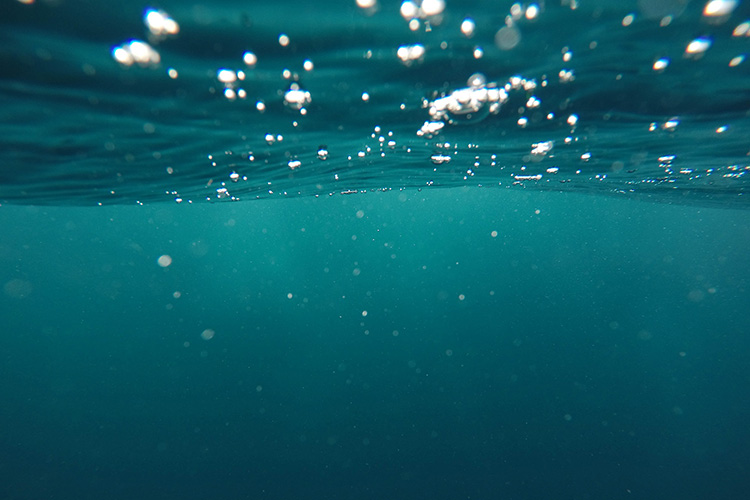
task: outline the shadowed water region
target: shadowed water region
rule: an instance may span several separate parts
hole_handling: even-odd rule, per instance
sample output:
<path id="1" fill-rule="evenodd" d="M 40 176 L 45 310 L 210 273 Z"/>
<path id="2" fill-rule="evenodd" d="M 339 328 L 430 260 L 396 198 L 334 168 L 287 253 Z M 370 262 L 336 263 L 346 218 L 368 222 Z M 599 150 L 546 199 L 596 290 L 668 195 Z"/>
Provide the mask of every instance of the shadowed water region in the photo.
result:
<path id="1" fill-rule="evenodd" d="M 329 0 L 322 2 L 93 2 L 82 0 L 7 0 L 0 10 L 0 499 L 374 499 L 745 499 L 747 492 L 748 434 L 750 230 L 748 197 L 750 9 L 746 1 L 587 1 Z"/>

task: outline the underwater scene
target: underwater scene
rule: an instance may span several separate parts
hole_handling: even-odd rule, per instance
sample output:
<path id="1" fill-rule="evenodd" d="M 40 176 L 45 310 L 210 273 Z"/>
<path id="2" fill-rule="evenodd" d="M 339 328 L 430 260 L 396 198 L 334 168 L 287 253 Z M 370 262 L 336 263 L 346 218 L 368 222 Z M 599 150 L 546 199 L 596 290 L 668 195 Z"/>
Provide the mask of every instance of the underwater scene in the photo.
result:
<path id="1" fill-rule="evenodd" d="M 461 0 L 185 1 L 3 0 L 0 4 L 0 500 L 72 499 L 445 500 L 746 499 L 750 485 L 750 4 L 737 0 Z"/>

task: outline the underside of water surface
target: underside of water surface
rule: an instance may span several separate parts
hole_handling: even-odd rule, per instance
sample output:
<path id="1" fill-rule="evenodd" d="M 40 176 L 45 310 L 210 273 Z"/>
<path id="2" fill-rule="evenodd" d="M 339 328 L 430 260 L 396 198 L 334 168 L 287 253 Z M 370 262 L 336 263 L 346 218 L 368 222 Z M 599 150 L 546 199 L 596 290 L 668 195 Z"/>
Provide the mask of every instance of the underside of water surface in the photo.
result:
<path id="1" fill-rule="evenodd" d="M 577 191 L 678 203 L 748 207 L 750 108 L 749 74 L 750 8 L 737 2 L 546 1 L 536 3 L 412 1 L 387 3 L 369 0 L 314 3 L 162 2 L 158 10 L 140 2 L 91 3 L 80 0 L 5 2 L 0 19 L 0 203 L 78 205 L 228 201 L 299 196 L 324 196 L 389 190 L 465 186 L 489 188 Z"/>

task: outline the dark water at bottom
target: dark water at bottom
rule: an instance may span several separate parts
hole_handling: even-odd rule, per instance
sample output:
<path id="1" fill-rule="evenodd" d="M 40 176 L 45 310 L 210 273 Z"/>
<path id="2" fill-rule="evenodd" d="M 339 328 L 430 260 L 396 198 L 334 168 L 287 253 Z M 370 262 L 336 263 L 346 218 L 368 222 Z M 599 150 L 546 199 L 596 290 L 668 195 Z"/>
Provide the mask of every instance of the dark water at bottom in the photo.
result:
<path id="1" fill-rule="evenodd" d="M 636 202 L 596 196 L 476 188 L 401 192 L 195 206 L 1 208 L 0 294 L 0 499 L 291 499 L 491 499 L 745 498 L 748 484 L 748 297 L 750 222 L 748 212 Z"/>

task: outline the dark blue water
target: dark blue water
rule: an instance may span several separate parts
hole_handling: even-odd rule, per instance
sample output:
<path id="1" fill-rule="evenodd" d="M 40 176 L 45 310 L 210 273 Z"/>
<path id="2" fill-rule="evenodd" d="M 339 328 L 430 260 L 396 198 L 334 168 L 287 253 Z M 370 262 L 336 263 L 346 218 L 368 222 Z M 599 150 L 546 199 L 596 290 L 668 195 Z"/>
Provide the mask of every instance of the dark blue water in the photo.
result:
<path id="1" fill-rule="evenodd" d="M 7 0 L 0 8 L 0 499 L 567 499 L 745 499 L 748 492 L 750 319 L 750 215 L 748 199 L 750 9 L 746 3 L 681 1 L 436 2 L 359 5 L 354 0 L 318 2 L 117 2 Z"/>

